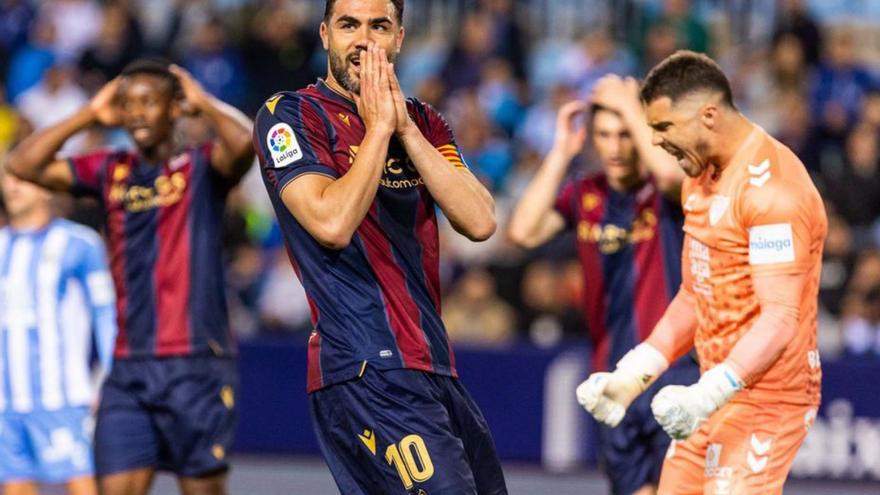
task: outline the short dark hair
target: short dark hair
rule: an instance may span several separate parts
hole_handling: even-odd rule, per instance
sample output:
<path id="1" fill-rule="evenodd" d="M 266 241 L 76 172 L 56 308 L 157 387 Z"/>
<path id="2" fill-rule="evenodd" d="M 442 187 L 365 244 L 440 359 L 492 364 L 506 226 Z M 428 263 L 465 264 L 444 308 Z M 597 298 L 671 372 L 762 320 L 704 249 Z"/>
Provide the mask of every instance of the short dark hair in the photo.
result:
<path id="1" fill-rule="evenodd" d="M 168 82 L 171 96 L 177 97 L 181 91 L 178 79 L 169 69 L 171 64 L 168 60 L 157 58 L 140 58 L 131 62 L 122 69 L 120 75 L 126 77 L 138 75 L 149 75 L 156 76 L 163 79 Z"/>
<path id="2" fill-rule="evenodd" d="M 721 93 L 723 102 L 728 106 L 735 109 L 730 83 L 719 65 L 707 55 L 687 50 L 679 50 L 662 61 L 649 72 L 641 88 L 640 96 L 643 102 L 649 104 L 658 98 L 669 97 L 674 103 L 683 96 L 697 91 L 706 90 Z"/>
<path id="3" fill-rule="evenodd" d="M 405 0 L 387 0 L 392 3 L 395 8 L 396 14 L 396 19 L 399 25 L 402 25 L 403 23 L 404 6 Z M 326 0 L 325 6 L 325 10 L 323 20 L 325 22 L 329 22 L 331 17 L 334 6 L 335 6 L 336 0 Z"/>

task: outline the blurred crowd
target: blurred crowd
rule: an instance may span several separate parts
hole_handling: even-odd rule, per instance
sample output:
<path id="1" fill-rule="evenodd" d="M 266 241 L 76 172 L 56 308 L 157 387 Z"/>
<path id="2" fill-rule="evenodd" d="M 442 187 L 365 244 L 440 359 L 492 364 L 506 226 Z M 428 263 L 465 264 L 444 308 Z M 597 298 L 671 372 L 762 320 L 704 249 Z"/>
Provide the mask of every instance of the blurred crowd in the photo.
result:
<path id="1" fill-rule="evenodd" d="M 830 222 L 820 293 L 820 348 L 828 355 L 880 356 L 880 47 L 880 15 L 860 22 L 815 14 L 805 0 L 760 1 L 762 11 L 729 15 L 748 3 L 731 0 L 629 0 L 620 2 L 551 0 L 411 0 L 407 2 L 407 36 L 397 68 L 406 93 L 435 105 L 449 119 L 466 162 L 495 194 L 500 231 L 487 243 L 473 244 L 443 226 L 441 275 L 445 294 L 443 314 L 453 340 L 462 345 L 500 346 L 526 340 L 548 347 L 567 340 L 586 340 L 586 326 L 580 314 L 582 275 L 570 236 L 528 252 L 513 248 L 503 231 L 512 205 L 551 147 L 557 107 L 573 98 L 587 98 L 595 81 L 608 72 L 641 77 L 657 62 L 680 47 L 712 54 L 731 76 L 739 109 L 800 155 L 824 196 Z M 252 115 L 272 92 L 298 89 L 326 74 L 326 60 L 317 32 L 324 2 L 316 0 L 0 0 L 0 155 L 25 134 L 69 116 L 129 61 L 146 54 L 166 57 L 184 66 L 212 93 Z M 226 243 L 228 294 L 234 330 L 240 338 L 301 336 L 310 330 L 309 306 L 289 264 L 257 170 L 253 170 L 230 198 L 227 214 Z M 64 153 L 77 153 L 101 147 L 129 145 L 124 132 L 95 128 L 67 145 Z M 101 229 L 98 205 L 66 202 L 66 214 Z M 183 142 L 203 140 L 210 131 L 196 116 L 180 124 L 179 137 Z M 596 166 L 588 157 L 571 169 L 572 176 Z"/>

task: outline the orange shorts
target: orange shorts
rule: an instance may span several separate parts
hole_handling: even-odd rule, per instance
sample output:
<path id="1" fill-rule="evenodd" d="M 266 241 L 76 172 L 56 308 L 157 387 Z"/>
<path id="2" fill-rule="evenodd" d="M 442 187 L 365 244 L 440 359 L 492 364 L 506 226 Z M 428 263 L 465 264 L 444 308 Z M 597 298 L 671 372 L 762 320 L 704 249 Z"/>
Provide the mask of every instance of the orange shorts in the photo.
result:
<path id="1" fill-rule="evenodd" d="M 671 444 L 662 468 L 658 495 L 769 495 L 782 494 L 783 486 L 798 450 L 815 418 L 816 406 L 756 403 L 749 400 L 729 403 L 710 417 L 689 439 Z"/>

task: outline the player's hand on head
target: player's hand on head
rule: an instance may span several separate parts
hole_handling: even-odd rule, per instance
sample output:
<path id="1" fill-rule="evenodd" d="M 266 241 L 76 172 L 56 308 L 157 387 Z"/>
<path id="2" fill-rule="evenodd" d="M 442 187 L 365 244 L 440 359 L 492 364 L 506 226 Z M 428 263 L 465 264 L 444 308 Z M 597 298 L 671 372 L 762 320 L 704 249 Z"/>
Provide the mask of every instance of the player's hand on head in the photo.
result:
<path id="1" fill-rule="evenodd" d="M 387 69 L 388 62 L 384 50 L 379 48 L 376 44 L 370 42 L 365 50 L 361 52 L 360 94 L 353 95 L 360 115 L 363 120 L 367 131 L 374 128 L 391 133 L 396 129 L 396 110 L 389 83 Z"/>
<path id="2" fill-rule="evenodd" d="M 554 140 L 554 148 L 569 157 L 572 158 L 581 152 L 585 147 L 587 136 L 587 130 L 586 125 L 580 117 L 586 114 L 589 107 L 589 103 L 582 100 L 575 100 L 564 104 L 560 107 L 557 118 Z"/>
<path id="3" fill-rule="evenodd" d="M 590 98 L 593 103 L 617 112 L 624 113 L 632 110 L 638 108 L 641 104 L 639 97 L 639 85 L 638 81 L 631 77 L 623 78 L 614 74 L 609 74 L 599 79 L 594 86 Z"/>
<path id="4" fill-rule="evenodd" d="M 169 65 L 169 70 L 178 80 L 184 99 L 183 108 L 186 113 L 194 113 L 202 110 L 208 101 L 209 96 L 200 83 L 185 69 L 175 64 Z"/>
<path id="5" fill-rule="evenodd" d="M 119 94 L 122 78 L 118 76 L 104 85 L 92 98 L 89 102 L 88 106 L 95 120 L 99 123 L 105 126 L 117 126 L 121 124 L 122 120 L 122 113 L 119 102 Z"/>

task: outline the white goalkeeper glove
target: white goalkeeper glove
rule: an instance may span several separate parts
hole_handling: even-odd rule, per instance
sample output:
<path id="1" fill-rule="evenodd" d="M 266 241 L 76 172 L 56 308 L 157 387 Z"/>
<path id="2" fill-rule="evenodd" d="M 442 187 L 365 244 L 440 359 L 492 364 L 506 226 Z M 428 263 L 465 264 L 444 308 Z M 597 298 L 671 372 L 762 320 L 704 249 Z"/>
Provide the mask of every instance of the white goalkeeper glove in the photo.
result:
<path id="1" fill-rule="evenodd" d="M 675 440 L 684 440 L 694 433 L 709 416 L 728 402 L 733 395 L 744 387 L 744 383 L 729 365 L 722 363 L 704 373 L 698 382 L 690 386 L 670 385 L 661 389 L 653 399 L 651 406 L 654 416 L 662 428 Z"/>
<path id="2" fill-rule="evenodd" d="M 646 343 L 642 343 L 631 350 L 618 362 L 614 372 L 599 372 L 591 374 L 588 379 L 579 385 L 576 390 L 577 400 L 596 420 L 610 427 L 616 427 L 623 418 L 626 410 L 633 400 L 653 383 L 659 375 L 668 368 L 669 364 L 665 357 L 654 347 Z"/>

